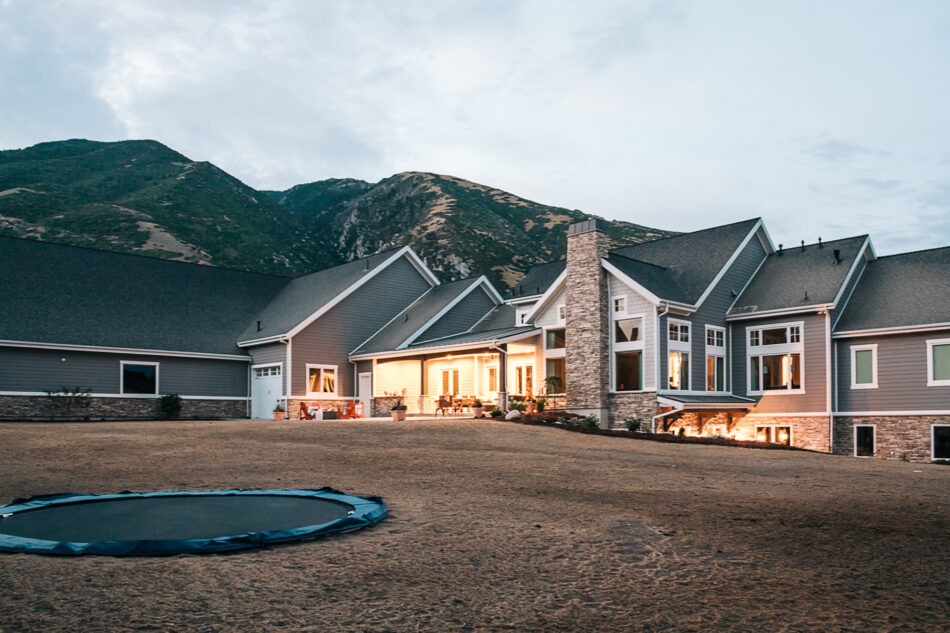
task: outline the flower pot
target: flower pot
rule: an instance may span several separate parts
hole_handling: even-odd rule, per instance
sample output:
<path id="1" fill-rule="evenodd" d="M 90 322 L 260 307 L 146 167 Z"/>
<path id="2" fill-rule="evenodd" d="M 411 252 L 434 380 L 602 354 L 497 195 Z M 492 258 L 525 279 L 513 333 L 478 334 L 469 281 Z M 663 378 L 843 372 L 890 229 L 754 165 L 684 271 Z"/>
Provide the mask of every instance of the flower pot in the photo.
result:
<path id="1" fill-rule="evenodd" d="M 525 408 L 526 413 L 535 413 L 536 411 L 536 403 L 531 402 L 527 402 L 529 403 L 526 403 Z"/>
<path id="2" fill-rule="evenodd" d="M 274 420 L 280 421 L 285 419 L 286 413 L 285 411 L 275 411 L 274 413 L 273 411 Z"/>
<path id="3" fill-rule="evenodd" d="M 406 419 L 406 415 L 407 411 L 405 409 L 401 410 L 392 410 L 391 413 L 393 421 L 403 421 Z"/>
<path id="4" fill-rule="evenodd" d="M 473 407 L 472 410 L 475 418 L 479 417 L 483 414 L 484 408 L 482 407 Z"/>

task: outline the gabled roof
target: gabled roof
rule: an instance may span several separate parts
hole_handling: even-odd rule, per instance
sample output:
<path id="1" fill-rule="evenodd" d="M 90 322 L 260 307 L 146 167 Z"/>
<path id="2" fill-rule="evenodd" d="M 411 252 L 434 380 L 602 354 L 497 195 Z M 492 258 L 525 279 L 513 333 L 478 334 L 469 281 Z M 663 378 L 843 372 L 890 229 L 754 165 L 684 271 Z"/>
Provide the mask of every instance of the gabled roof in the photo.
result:
<path id="1" fill-rule="evenodd" d="M 505 296 L 509 300 L 517 300 L 524 297 L 538 296 L 544 294 L 550 286 L 566 268 L 566 260 L 562 259 L 558 261 L 536 265 L 527 270 L 525 277 Z"/>
<path id="2" fill-rule="evenodd" d="M 869 262 L 835 328 L 836 332 L 855 331 L 915 326 L 950 322 L 950 246 L 926 250 L 881 257 L 874 261 Z"/>
<path id="3" fill-rule="evenodd" d="M 759 217 L 739 222 L 659 239 L 611 250 L 608 256 L 620 256 L 640 263 L 628 265 L 637 267 L 637 271 L 647 275 L 647 280 L 655 286 L 651 287 L 636 277 L 631 277 L 660 298 L 692 305 L 696 305 L 707 290 L 749 235 L 760 223 Z M 663 272 L 645 269 L 644 264 L 660 268 Z M 666 293 L 675 293 L 675 297 Z"/>
<path id="4" fill-rule="evenodd" d="M 757 314 L 774 310 L 784 310 L 834 304 L 854 265 L 857 257 L 863 253 L 868 240 L 867 234 L 823 243 L 820 247 L 814 244 L 777 251 L 767 257 L 751 281 L 734 303 L 728 314 L 732 316 Z M 840 261 L 835 261 L 833 253 L 839 251 Z"/>
<path id="5" fill-rule="evenodd" d="M 213 354 L 244 354 L 236 345 L 237 338 L 258 313 L 290 282 L 289 278 L 10 237 L 0 238 L 0 339 L 25 342 Z"/>
<path id="6" fill-rule="evenodd" d="M 484 276 L 445 283 L 432 288 L 420 297 L 370 338 L 353 351 L 351 355 L 358 355 L 395 350 L 406 346 L 414 337 L 428 329 L 436 318 L 465 295 L 476 287 L 488 283 Z"/>
<path id="7" fill-rule="evenodd" d="M 413 343 L 408 349 L 425 349 L 466 344 L 484 343 L 488 344 L 502 342 L 530 335 L 535 332 L 541 332 L 540 328 L 533 326 L 520 326 L 473 332 L 468 332 L 432 340 Z"/>
<path id="8" fill-rule="evenodd" d="M 397 249 L 389 250 L 344 264 L 314 272 L 291 280 L 271 302 L 251 321 L 238 339 L 242 346 L 253 343 L 293 335 L 362 284 L 402 257 L 407 257 L 428 280 L 433 286 L 439 282 L 408 247 Z M 261 330 L 257 329 L 256 320 L 261 321 Z"/>
<path id="9" fill-rule="evenodd" d="M 471 328 L 470 332 L 478 332 L 511 327 L 515 327 L 517 309 L 511 305 L 503 303 L 497 306 Z"/>
<path id="10" fill-rule="evenodd" d="M 606 261 L 624 275 L 643 287 L 658 298 L 683 303 L 691 303 L 689 293 L 682 289 L 669 269 L 665 267 L 629 258 L 614 252 L 608 254 Z"/>

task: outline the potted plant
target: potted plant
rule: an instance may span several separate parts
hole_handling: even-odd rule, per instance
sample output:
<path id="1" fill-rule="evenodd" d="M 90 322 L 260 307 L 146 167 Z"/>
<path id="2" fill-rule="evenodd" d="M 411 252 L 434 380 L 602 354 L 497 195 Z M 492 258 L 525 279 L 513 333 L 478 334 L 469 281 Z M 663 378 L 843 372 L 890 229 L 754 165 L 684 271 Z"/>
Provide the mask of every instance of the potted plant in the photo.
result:
<path id="1" fill-rule="evenodd" d="M 480 400 L 475 400 L 472 406 L 472 411 L 475 417 L 482 417 L 484 410 L 483 404 Z"/>
<path id="2" fill-rule="evenodd" d="M 391 413 L 393 421 L 402 421 L 406 420 L 407 406 L 401 402 L 399 402 L 391 408 Z"/>
<path id="3" fill-rule="evenodd" d="M 286 414 L 285 409 L 282 403 L 278 402 L 275 406 L 273 410 L 274 419 L 279 421 L 284 419 Z"/>
<path id="4" fill-rule="evenodd" d="M 536 413 L 537 403 L 533 398 L 529 397 L 524 402 L 524 411 L 527 413 Z"/>

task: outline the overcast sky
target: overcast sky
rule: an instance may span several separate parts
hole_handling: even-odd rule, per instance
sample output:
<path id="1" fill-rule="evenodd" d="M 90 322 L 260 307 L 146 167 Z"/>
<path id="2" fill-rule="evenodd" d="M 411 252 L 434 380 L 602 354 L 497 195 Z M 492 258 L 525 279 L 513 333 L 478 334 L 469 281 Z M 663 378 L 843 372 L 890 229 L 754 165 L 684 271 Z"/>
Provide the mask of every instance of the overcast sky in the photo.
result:
<path id="1" fill-rule="evenodd" d="M 690 230 L 762 215 L 775 241 L 787 244 L 870 232 L 879 254 L 950 244 L 950 2 L 799 1 L 568 2 L 503 0 L 343 2 L 81 1 L 0 0 L 0 148 L 10 149 L 58 139 L 156 139 L 196 160 L 209 160 L 255 188 L 277 189 L 334 176 L 376 181 L 400 171 L 417 170 L 449 174 L 497 187 L 536 201 L 668 229 Z"/>

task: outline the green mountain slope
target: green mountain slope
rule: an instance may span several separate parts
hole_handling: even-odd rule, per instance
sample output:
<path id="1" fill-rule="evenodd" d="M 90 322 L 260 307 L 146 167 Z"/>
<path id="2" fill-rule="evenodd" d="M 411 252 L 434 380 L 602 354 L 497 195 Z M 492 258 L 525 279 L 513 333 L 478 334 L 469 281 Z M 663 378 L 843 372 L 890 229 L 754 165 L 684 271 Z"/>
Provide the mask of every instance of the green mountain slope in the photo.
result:
<path id="1" fill-rule="evenodd" d="M 394 175 L 375 184 L 353 179 L 332 179 L 296 186 L 286 191 L 256 191 L 208 162 L 195 162 L 155 141 L 100 142 L 74 140 L 39 144 L 22 150 L 0 151 L 0 233 L 263 272 L 296 275 L 409 243 L 445 281 L 483 273 L 502 286 L 515 284 L 528 266 L 564 257 L 567 224 L 591 217 L 583 212 L 538 204 L 499 190 L 449 176 L 412 172 Z M 602 222 L 614 244 L 627 244 L 665 236 L 671 233 L 624 222 Z"/>

